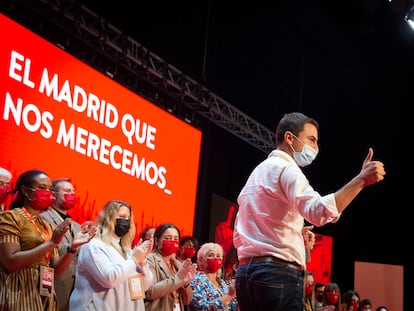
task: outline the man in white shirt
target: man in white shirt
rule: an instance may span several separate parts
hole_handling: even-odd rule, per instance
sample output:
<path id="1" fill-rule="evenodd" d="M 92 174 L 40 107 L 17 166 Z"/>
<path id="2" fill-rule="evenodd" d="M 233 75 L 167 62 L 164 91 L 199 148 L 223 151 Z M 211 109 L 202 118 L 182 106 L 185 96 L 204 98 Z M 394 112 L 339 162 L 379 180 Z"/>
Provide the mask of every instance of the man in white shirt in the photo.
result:
<path id="1" fill-rule="evenodd" d="M 383 163 L 372 160 L 374 150 L 370 148 L 359 174 L 336 192 L 322 196 L 313 189 L 300 168 L 309 165 L 315 158 L 319 150 L 318 143 L 318 135 L 319 125 L 315 120 L 301 113 L 295 112 L 285 115 L 279 122 L 276 132 L 276 149 L 254 169 L 238 197 L 239 210 L 236 218 L 233 239 L 240 261 L 236 276 L 237 297 L 241 311 L 258 310 L 267 310 L 302 311 L 303 275 L 306 265 L 306 254 L 303 236 L 304 219 L 313 225 L 319 226 L 337 221 L 343 211 L 359 193 L 365 187 L 383 180 L 385 173 Z"/>

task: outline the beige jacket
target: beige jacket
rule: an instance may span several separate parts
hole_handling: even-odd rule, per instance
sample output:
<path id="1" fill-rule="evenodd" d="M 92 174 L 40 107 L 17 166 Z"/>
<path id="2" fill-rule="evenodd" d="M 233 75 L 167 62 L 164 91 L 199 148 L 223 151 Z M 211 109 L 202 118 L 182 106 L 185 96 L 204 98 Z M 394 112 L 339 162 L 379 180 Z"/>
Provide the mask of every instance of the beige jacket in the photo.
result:
<path id="1" fill-rule="evenodd" d="M 162 255 L 159 252 L 155 251 L 147 256 L 147 263 L 153 274 L 153 284 L 149 287 L 145 293 L 145 311 L 174 311 L 174 302 L 177 298 L 182 310 L 184 310 L 184 303 L 186 299 L 187 291 L 191 291 L 191 287 L 189 285 L 186 290 L 183 287 L 186 281 L 177 273 L 172 273 L 163 259 Z M 174 258 L 172 262 L 177 272 L 181 268 L 182 264 L 181 262 Z"/>

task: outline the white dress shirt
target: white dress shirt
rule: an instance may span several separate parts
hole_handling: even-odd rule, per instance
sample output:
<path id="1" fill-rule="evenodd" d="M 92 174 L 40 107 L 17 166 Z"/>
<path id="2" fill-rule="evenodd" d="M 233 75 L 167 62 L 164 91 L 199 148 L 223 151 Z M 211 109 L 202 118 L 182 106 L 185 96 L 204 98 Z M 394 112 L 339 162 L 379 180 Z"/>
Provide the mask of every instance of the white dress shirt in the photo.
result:
<path id="1" fill-rule="evenodd" d="M 291 156 L 280 150 L 273 150 L 267 158 L 254 169 L 240 193 L 237 200 L 239 208 L 236 218 L 233 239 L 240 259 L 258 256 L 274 256 L 283 260 L 297 263 L 305 268 L 306 264 L 305 248 L 302 233 L 305 219 L 317 227 L 330 222 L 336 222 L 340 215 L 336 207 L 334 193 L 322 196 L 311 187 L 305 175 Z"/>

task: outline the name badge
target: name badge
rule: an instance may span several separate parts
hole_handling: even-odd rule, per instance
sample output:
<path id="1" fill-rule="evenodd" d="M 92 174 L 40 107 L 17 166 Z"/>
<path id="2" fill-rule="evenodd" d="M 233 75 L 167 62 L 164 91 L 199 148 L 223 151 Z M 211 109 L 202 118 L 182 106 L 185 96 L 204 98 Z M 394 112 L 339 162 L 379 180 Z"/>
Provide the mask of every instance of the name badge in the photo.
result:
<path id="1" fill-rule="evenodd" d="M 53 297 L 54 281 L 54 269 L 50 267 L 44 266 L 40 266 L 40 274 L 39 291 L 41 296 Z"/>
<path id="2" fill-rule="evenodd" d="M 138 274 L 133 276 L 128 279 L 129 286 L 130 296 L 132 300 L 142 299 L 145 298 L 145 293 L 143 283 L 142 274 Z"/>

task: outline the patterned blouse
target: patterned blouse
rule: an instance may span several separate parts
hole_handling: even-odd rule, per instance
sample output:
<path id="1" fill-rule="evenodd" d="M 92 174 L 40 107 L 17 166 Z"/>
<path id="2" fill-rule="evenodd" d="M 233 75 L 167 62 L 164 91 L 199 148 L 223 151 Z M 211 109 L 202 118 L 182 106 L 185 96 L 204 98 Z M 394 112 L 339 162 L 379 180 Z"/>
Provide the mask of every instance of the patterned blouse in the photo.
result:
<path id="1" fill-rule="evenodd" d="M 35 263 L 31 265 L 12 272 L 7 271 L 4 266 L 0 264 L 0 310 L 25 311 L 41 311 L 45 310 L 52 311 L 57 310 L 57 304 L 55 296 L 51 297 L 41 296 L 39 290 L 39 265 L 49 266 L 49 264 L 44 256 Z M 44 242 L 36 228 L 27 217 L 21 208 L 17 208 L 4 212 L 0 212 L 0 244 L 7 243 L 19 243 L 22 251 L 31 249 Z M 50 234 L 53 230 L 52 225 L 46 221 L 42 221 L 38 216 L 33 215 L 33 220 L 37 225 L 37 227 L 43 230 L 47 229 Z M 54 257 L 59 255 L 55 252 L 51 256 L 51 261 L 50 265 L 53 266 L 53 261 Z"/>
<path id="2" fill-rule="evenodd" d="M 236 299 L 234 299 L 229 303 L 227 305 L 223 305 L 221 298 L 222 296 L 228 294 L 229 286 L 223 279 L 219 279 L 220 284 L 219 288 L 215 287 L 204 273 L 199 270 L 196 275 L 192 280 L 190 284 L 192 288 L 193 292 L 193 298 L 188 306 L 188 310 L 193 311 L 202 311 L 225 310 L 234 311 L 238 310 L 238 305 Z"/>

